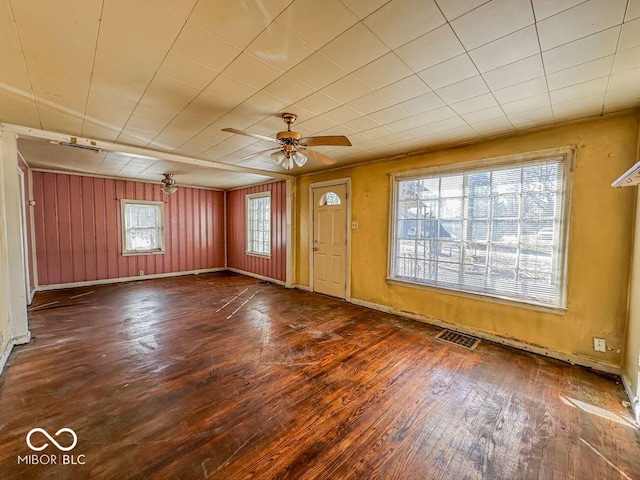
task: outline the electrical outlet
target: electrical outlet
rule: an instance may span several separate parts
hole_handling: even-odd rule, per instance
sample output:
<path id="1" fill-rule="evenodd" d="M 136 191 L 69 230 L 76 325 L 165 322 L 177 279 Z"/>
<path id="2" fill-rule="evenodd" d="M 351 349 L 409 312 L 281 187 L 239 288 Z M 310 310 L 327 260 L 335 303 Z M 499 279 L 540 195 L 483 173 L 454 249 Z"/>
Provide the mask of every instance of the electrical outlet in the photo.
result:
<path id="1" fill-rule="evenodd" d="M 143 276 L 144 274 L 144 270 L 140 270 L 139 273 L 140 276 Z"/>
<path id="2" fill-rule="evenodd" d="M 602 352 L 606 352 L 606 346 L 605 339 L 598 338 L 594 337 L 593 339 L 594 345 L 594 350 L 597 351 Z"/>

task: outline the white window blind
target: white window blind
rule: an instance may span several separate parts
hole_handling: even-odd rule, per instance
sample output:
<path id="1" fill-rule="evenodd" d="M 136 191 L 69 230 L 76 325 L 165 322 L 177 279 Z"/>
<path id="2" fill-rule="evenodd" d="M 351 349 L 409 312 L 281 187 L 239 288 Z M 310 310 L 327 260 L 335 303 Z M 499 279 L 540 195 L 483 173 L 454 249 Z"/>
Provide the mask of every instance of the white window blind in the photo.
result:
<path id="1" fill-rule="evenodd" d="M 270 192 L 264 193 L 247 195 L 246 204 L 247 253 L 261 255 L 269 256 L 271 252 L 271 201 Z"/>
<path id="2" fill-rule="evenodd" d="M 121 203 L 123 238 L 123 254 L 128 255 L 160 252 L 164 252 L 163 206 L 163 202 L 155 202 L 128 200 L 122 200 Z"/>
<path id="3" fill-rule="evenodd" d="M 417 177 L 395 179 L 395 199 L 390 279 L 491 296 L 551 307 L 564 307 L 564 259 L 566 255 L 564 241 L 564 203 L 565 182 L 564 157 L 533 160 L 482 168 L 467 169 Z"/>

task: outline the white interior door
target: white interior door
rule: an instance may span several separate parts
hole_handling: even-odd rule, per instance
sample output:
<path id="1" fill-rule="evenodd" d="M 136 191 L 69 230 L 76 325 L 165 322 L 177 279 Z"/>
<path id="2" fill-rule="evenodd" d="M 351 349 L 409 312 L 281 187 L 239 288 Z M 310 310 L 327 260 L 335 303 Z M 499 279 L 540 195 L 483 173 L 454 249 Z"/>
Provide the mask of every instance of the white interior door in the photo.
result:
<path id="1" fill-rule="evenodd" d="M 326 187 L 313 188 L 313 217 L 314 221 L 313 230 L 313 291 L 341 298 L 346 298 L 347 252 L 347 188 L 345 184 Z"/>

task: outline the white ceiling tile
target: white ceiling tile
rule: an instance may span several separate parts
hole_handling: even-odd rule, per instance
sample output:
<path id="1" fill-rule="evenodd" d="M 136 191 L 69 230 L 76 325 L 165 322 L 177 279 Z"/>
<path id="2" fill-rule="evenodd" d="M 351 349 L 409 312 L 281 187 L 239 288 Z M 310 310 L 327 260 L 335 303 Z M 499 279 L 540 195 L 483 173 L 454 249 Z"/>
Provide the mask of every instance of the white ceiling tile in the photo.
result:
<path id="1" fill-rule="evenodd" d="M 620 102 L 605 102 L 603 110 L 603 114 L 607 114 L 621 111 L 625 110 L 634 109 L 640 107 L 640 95 L 639 97 L 628 100 L 624 100 Z"/>
<path id="2" fill-rule="evenodd" d="M 477 75 L 479 73 L 468 54 L 464 53 L 451 59 L 419 72 L 419 76 L 426 82 L 429 87 L 435 90 L 443 87 Z"/>
<path id="3" fill-rule="evenodd" d="M 359 117 L 361 116 L 361 113 L 345 105 L 337 108 L 329 111 L 323 114 L 323 116 L 337 123 L 344 123 Z"/>
<path id="4" fill-rule="evenodd" d="M 450 108 L 451 107 L 446 106 L 421 114 L 425 119 L 424 123 L 427 124 L 432 125 L 436 123 L 456 117 L 458 117 L 457 113 Z"/>
<path id="5" fill-rule="evenodd" d="M 346 70 L 340 67 L 319 52 L 316 52 L 287 72 L 289 75 L 318 90 L 332 83 L 348 74 Z"/>
<path id="6" fill-rule="evenodd" d="M 506 103 L 548 92 L 547 83 L 545 77 L 540 77 L 528 81 L 498 90 L 492 91 L 496 99 L 501 103 Z"/>
<path id="7" fill-rule="evenodd" d="M 640 0 L 629 0 L 627 10 L 625 17 L 625 21 L 629 21 L 640 17 Z"/>
<path id="8" fill-rule="evenodd" d="M 282 72 L 274 67 L 244 52 L 234 60 L 224 72 L 227 75 L 239 81 L 246 83 L 251 86 L 258 89 L 263 88 L 282 75 Z"/>
<path id="9" fill-rule="evenodd" d="M 464 46 L 468 51 L 510 34 L 534 23 L 530 0 L 494 0 L 452 21 L 451 25 Z"/>
<path id="10" fill-rule="evenodd" d="M 588 95 L 577 97 L 572 100 L 552 104 L 552 109 L 556 118 L 571 116 L 578 114 L 583 114 L 588 115 L 595 110 L 599 116 L 603 105 L 605 96 L 605 92 L 592 95 Z"/>
<path id="11" fill-rule="evenodd" d="M 204 88 L 216 78 L 219 72 L 196 62 L 175 52 L 169 52 L 165 58 L 158 71 L 159 74 L 165 75 L 198 88 Z"/>
<path id="12" fill-rule="evenodd" d="M 443 120 L 429 124 L 429 126 L 433 132 L 441 132 L 464 126 L 468 126 L 464 120 L 460 117 L 456 115 L 457 116 L 444 120 Z"/>
<path id="13" fill-rule="evenodd" d="M 383 124 L 389 123 L 406 118 L 410 115 L 405 110 L 395 105 L 371 114 L 369 116 L 375 120 Z"/>
<path id="14" fill-rule="evenodd" d="M 507 119 L 501 107 L 499 106 L 494 106 L 481 110 L 475 111 L 468 113 L 459 115 L 468 123 L 473 124 L 480 123 L 496 119 Z"/>
<path id="15" fill-rule="evenodd" d="M 277 17 L 276 21 L 315 49 L 319 49 L 357 23 L 359 19 L 346 7 L 339 0 L 324 0 L 320 3 L 316 0 L 296 0 Z"/>
<path id="16" fill-rule="evenodd" d="M 601 31 L 622 23 L 625 11 L 627 0 L 590 0 L 539 22 L 537 26 L 542 52 Z"/>
<path id="17" fill-rule="evenodd" d="M 578 99 L 580 98 L 605 92 L 609 78 L 607 76 L 582 83 L 566 87 L 549 92 L 550 100 L 555 104 Z"/>
<path id="18" fill-rule="evenodd" d="M 257 92 L 257 89 L 245 83 L 235 79 L 225 74 L 220 74 L 206 89 L 206 90 L 217 95 L 227 98 L 239 104 Z"/>
<path id="19" fill-rule="evenodd" d="M 247 8 L 242 2 L 232 2 L 224 0 L 209 0 L 205 2 L 199 1 L 189 19 L 188 24 L 205 30 L 240 49 L 247 47 L 269 24 L 271 20 L 256 9 Z M 229 19 L 239 19 L 243 21 L 229 21 Z"/>
<path id="20" fill-rule="evenodd" d="M 532 0 L 536 19 L 539 22 L 544 19 L 569 9 L 585 1 L 586 0 Z"/>
<path id="21" fill-rule="evenodd" d="M 498 104 L 492 93 L 488 93 L 486 94 L 475 97 L 450 105 L 451 108 L 459 115 L 469 114 L 470 112 L 483 111 L 490 108 L 496 108 Z"/>
<path id="22" fill-rule="evenodd" d="M 425 34 L 446 23 L 445 19 L 433 0 L 392 0 L 374 13 L 365 19 L 364 23 L 390 48 L 396 48 L 409 42 Z"/>
<path id="23" fill-rule="evenodd" d="M 378 92 L 394 103 L 400 103 L 432 91 L 417 75 L 413 75 L 378 90 Z"/>
<path id="24" fill-rule="evenodd" d="M 431 112 L 425 112 L 420 114 L 412 116 L 402 119 L 387 123 L 386 122 L 386 126 L 396 132 L 403 132 L 422 126 L 426 125 L 431 119 Z M 448 112 L 450 112 L 450 117 L 456 115 L 451 109 L 447 109 Z"/>
<path id="25" fill-rule="evenodd" d="M 546 73 L 549 74 L 577 65 L 610 55 L 615 53 L 620 31 L 620 27 L 614 27 L 579 40 L 566 44 L 554 49 L 546 51 L 542 53 Z"/>
<path id="26" fill-rule="evenodd" d="M 13 88 L 7 88 L 0 84 L 0 104 L 3 108 L 0 112 L 0 121 L 7 121 L 11 123 L 38 128 L 42 128 L 35 102 L 28 94 L 21 94 L 22 92 Z"/>
<path id="27" fill-rule="evenodd" d="M 501 117 L 491 119 L 484 121 L 478 122 L 471 124 L 471 127 L 477 132 L 482 135 L 490 136 L 495 135 L 512 132 L 514 130 L 513 126 L 506 116 L 502 115 Z"/>
<path id="28" fill-rule="evenodd" d="M 222 71 L 235 58 L 240 54 L 241 49 L 226 42 L 220 39 L 211 33 L 199 27 L 191 26 L 184 28 L 181 32 L 172 48 L 174 52 L 188 58 L 209 68 L 216 71 Z"/>
<path id="29" fill-rule="evenodd" d="M 443 106 L 445 105 L 444 101 L 435 93 L 431 92 L 402 103 L 398 105 L 409 113 L 414 115 L 429 111 Z"/>
<path id="30" fill-rule="evenodd" d="M 349 128 L 357 132 L 362 132 L 380 126 L 380 123 L 367 116 L 363 116 L 345 123 L 344 125 Z"/>
<path id="31" fill-rule="evenodd" d="M 287 71 L 315 52 L 311 47 L 295 37 L 293 34 L 277 23 L 273 23 L 261 32 L 257 38 L 247 47 L 245 51 L 250 54 L 266 63 L 271 65 L 283 71 Z"/>
<path id="32" fill-rule="evenodd" d="M 482 75 L 490 89 L 495 90 L 503 88 L 530 80 L 544 75 L 544 70 L 542 62 L 542 56 L 538 54 L 486 72 Z"/>
<path id="33" fill-rule="evenodd" d="M 352 72 L 363 66 L 388 53 L 389 49 L 368 29 L 360 22 L 321 49 L 321 53 L 338 65 L 344 69 Z"/>
<path id="34" fill-rule="evenodd" d="M 403 131 L 402 136 L 410 140 L 410 139 L 421 138 L 427 135 L 434 133 L 431 127 L 423 124 L 420 124 L 414 127 Z"/>
<path id="35" fill-rule="evenodd" d="M 341 103 L 330 97 L 320 92 L 317 92 L 296 103 L 297 106 L 319 115 L 339 107 Z"/>
<path id="36" fill-rule="evenodd" d="M 436 0 L 437 3 L 447 19 L 451 21 L 480 6 L 489 2 L 489 0 Z"/>
<path id="37" fill-rule="evenodd" d="M 550 105 L 549 93 L 545 93 L 534 96 L 500 105 L 510 119 L 513 116 L 523 112 L 541 109 Z"/>
<path id="38" fill-rule="evenodd" d="M 449 59 L 461 54 L 465 51 L 458 39 L 449 25 L 443 25 L 443 26 L 395 50 L 398 56 L 410 67 L 416 72 L 418 72 Z"/>
<path id="39" fill-rule="evenodd" d="M 342 3 L 361 19 L 365 18 L 391 0 L 342 0 Z"/>
<path id="40" fill-rule="evenodd" d="M 614 104 L 623 105 L 630 101 L 634 101 L 640 98 L 640 85 L 634 85 L 617 89 L 607 92 L 605 98 L 605 104 L 609 105 Z"/>
<path id="41" fill-rule="evenodd" d="M 264 89 L 243 102 L 242 106 L 247 107 L 256 114 L 269 115 L 277 114 L 283 110 L 290 102 L 267 93 Z"/>
<path id="42" fill-rule="evenodd" d="M 287 104 L 294 103 L 314 93 L 314 89 L 290 76 L 285 74 L 274 81 L 266 87 L 265 87 L 263 91 L 279 98 L 287 101 Z"/>
<path id="43" fill-rule="evenodd" d="M 613 64 L 614 56 L 610 55 L 596 60 L 562 70 L 551 74 L 547 76 L 547 82 L 550 90 L 554 90 L 609 75 Z"/>
<path id="44" fill-rule="evenodd" d="M 392 102 L 375 91 L 348 103 L 348 106 L 360 112 L 364 115 L 386 108 L 392 105 Z"/>
<path id="45" fill-rule="evenodd" d="M 608 90 L 613 90 L 626 87 L 634 86 L 640 86 L 640 68 L 635 68 L 633 69 L 627 70 L 617 73 L 611 75 L 608 86 Z"/>
<path id="46" fill-rule="evenodd" d="M 489 90 L 481 76 L 479 75 L 473 77 L 437 90 L 436 92 L 443 100 L 449 104 L 454 103 L 487 93 Z"/>
<path id="47" fill-rule="evenodd" d="M 550 105 L 545 105 L 540 107 L 529 110 L 525 110 L 514 113 L 508 113 L 508 118 L 512 125 L 519 127 L 524 125 L 528 128 L 539 125 L 539 122 L 543 121 L 552 121 L 553 117 L 553 113 Z M 535 125 L 531 124 L 535 123 Z"/>
<path id="48" fill-rule="evenodd" d="M 540 51 L 535 26 L 530 26 L 468 52 L 478 69 L 482 73 L 504 66 L 539 53 Z"/>
<path id="49" fill-rule="evenodd" d="M 390 135 L 395 133 L 394 131 L 384 125 L 380 125 L 375 128 L 363 131 L 362 133 L 374 139 L 378 138 L 378 137 Z"/>
<path id="50" fill-rule="evenodd" d="M 323 93 L 343 103 L 346 103 L 373 91 L 373 89 L 352 75 L 347 75 L 341 79 L 322 89 L 322 93 Z"/>
<path id="51" fill-rule="evenodd" d="M 336 126 L 336 122 L 333 121 L 320 115 L 310 119 L 305 120 L 298 125 L 303 126 L 313 131 L 313 135 L 319 134 L 318 133 Z"/>
<path id="52" fill-rule="evenodd" d="M 355 71 L 353 74 L 368 85 L 375 89 L 378 89 L 395 82 L 412 74 L 412 70 L 392 51 Z"/>
<path id="53" fill-rule="evenodd" d="M 614 65 L 611 73 L 618 73 L 627 70 L 635 68 L 640 67 L 640 47 L 635 47 L 616 54 L 614 60 Z"/>
<path id="54" fill-rule="evenodd" d="M 623 24 L 618 47 L 618 51 L 622 51 L 631 48 L 640 46 L 640 18 Z"/>

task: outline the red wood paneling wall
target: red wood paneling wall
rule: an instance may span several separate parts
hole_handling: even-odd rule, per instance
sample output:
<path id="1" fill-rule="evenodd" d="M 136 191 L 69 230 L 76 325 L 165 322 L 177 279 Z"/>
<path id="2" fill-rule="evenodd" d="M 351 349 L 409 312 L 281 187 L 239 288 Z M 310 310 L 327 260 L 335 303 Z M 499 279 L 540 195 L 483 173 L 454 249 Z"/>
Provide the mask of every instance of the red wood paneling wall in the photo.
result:
<path id="1" fill-rule="evenodd" d="M 159 184 L 33 171 L 33 190 L 37 264 L 39 285 L 49 285 L 137 276 L 142 269 L 145 275 L 158 274 L 224 267 L 224 192 L 181 187 L 170 198 L 161 192 Z M 165 254 L 122 256 L 121 212 L 120 199 L 165 201 Z"/>
<path id="2" fill-rule="evenodd" d="M 286 282 L 286 246 L 287 242 L 286 235 L 287 231 L 286 220 L 286 182 L 282 181 L 227 192 L 227 263 L 230 268 L 234 268 Z M 246 254 L 246 227 L 245 223 L 246 213 L 246 194 L 271 191 L 272 236 L 271 251 L 271 258 L 265 258 Z"/>

